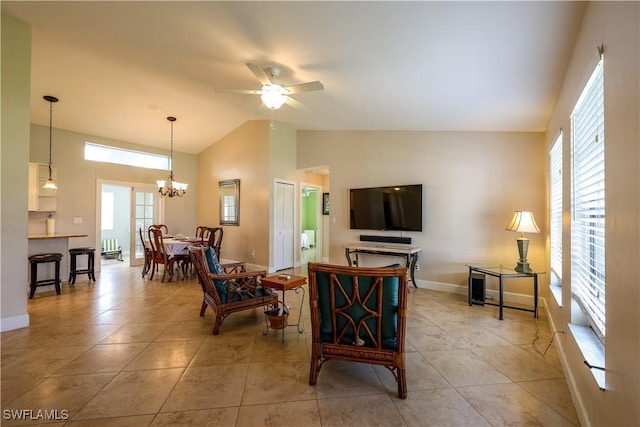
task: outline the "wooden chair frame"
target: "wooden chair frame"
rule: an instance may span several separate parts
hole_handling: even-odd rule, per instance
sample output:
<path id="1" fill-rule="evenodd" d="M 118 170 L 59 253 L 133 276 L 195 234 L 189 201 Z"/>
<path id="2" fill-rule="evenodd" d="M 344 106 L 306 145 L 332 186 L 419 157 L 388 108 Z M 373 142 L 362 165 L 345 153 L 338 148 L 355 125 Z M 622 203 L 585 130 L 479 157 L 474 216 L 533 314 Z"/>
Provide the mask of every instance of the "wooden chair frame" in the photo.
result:
<path id="1" fill-rule="evenodd" d="M 163 234 L 167 235 L 169 233 L 167 225 L 161 224 L 153 224 L 148 227 L 148 231 L 149 230 L 153 228 L 160 229 L 162 232 L 163 230 Z"/>
<path id="2" fill-rule="evenodd" d="M 142 272 L 142 277 L 144 277 L 149 271 L 153 262 L 153 253 L 151 249 L 150 243 L 144 239 L 143 230 L 142 228 L 139 228 L 139 233 L 141 244 L 143 245 L 144 257 L 144 264 Z"/>
<path id="3" fill-rule="evenodd" d="M 197 226 L 196 231 L 195 237 L 199 239 L 200 239 L 200 243 L 204 243 L 209 241 L 210 236 L 211 232 L 211 228 L 207 226 Z"/>
<path id="4" fill-rule="evenodd" d="M 309 378 L 309 385 L 315 385 L 323 363 L 332 359 L 381 365 L 386 367 L 393 375 L 398 385 L 398 396 L 404 400 L 407 396 L 405 361 L 406 310 L 407 298 L 407 271 L 405 267 L 374 268 L 352 267 L 309 262 L 308 269 L 312 338 L 312 349 Z M 397 316 L 395 344 L 393 348 L 384 345 L 382 333 L 384 318 L 383 302 L 384 278 L 398 277 L 397 311 L 393 308 Z M 327 306 L 327 302 L 320 302 L 318 276 L 322 274 L 328 277 L 328 289 L 330 313 L 325 313 L 324 319 L 331 319 L 331 338 L 326 333 L 321 336 L 321 306 Z M 346 301 L 342 306 L 336 303 L 337 297 Z M 361 313 L 357 316 L 353 315 L 354 306 Z M 367 277 L 366 283 L 361 279 Z M 369 287 L 362 290 L 362 286 Z"/>
<path id="5" fill-rule="evenodd" d="M 209 234 L 208 241 L 208 246 L 213 248 L 215 251 L 218 259 L 220 260 L 221 247 L 223 236 L 223 227 L 210 227 L 208 230 Z"/>
<path id="6" fill-rule="evenodd" d="M 163 264 L 164 266 L 163 274 L 161 282 L 164 282 L 168 272 L 169 274 L 169 281 L 171 281 L 173 277 L 173 271 L 176 258 L 170 255 L 165 248 L 163 241 L 162 230 L 159 228 L 149 228 L 148 232 L 149 236 L 149 242 L 151 246 L 152 254 L 152 260 L 150 280 L 152 280 L 157 269 L 158 264 Z"/>
<path id="7" fill-rule="evenodd" d="M 203 291 L 203 299 L 199 316 L 204 316 L 207 306 L 211 307 L 216 315 L 212 335 L 218 335 L 222 323 L 227 316 L 236 312 L 263 307 L 263 312 L 268 305 L 278 304 L 278 296 L 268 288 L 263 288 L 264 296 L 258 296 L 258 289 L 260 285 L 259 279 L 267 275 L 265 270 L 247 272 L 245 262 L 220 264 L 226 274 L 218 274 L 210 273 L 203 247 L 189 246 L 189 253 Z M 226 302 L 223 304 L 213 280 L 223 280 L 226 293 Z M 232 300 L 240 295 L 241 300 L 235 301 Z"/>

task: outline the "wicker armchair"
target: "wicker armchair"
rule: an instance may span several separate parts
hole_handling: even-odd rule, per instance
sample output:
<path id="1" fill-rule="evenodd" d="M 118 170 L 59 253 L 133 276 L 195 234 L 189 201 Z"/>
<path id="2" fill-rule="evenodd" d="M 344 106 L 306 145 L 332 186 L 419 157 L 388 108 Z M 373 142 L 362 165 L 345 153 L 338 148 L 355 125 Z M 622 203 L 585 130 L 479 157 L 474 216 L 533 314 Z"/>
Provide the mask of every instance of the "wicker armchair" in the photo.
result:
<path id="1" fill-rule="evenodd" d="M 405 361 L 406 300 L 407 290 L 407 268 L 394 267 L 386 268 L 372 268 L 352 267 L 315 263 L 309 263 L 308 267 L 312 339 L 312 349 L 309 379 L 309 385 L 315 385 L 323 363 L 331 359 L 382 365 L 389 369 L 397 381 L 399 397 L 404 400 L 407 396 Z"/>
<path id="2" fill-rule="evenodd" d="M 203 291 L 203 301 L 201 307 L 200 316 L 204 316 L 207 305 L 215 311 L 215 321 L 213 329 L 213 335 L 218 335 L 220 327 L 225 318 L 235 312 L 269 306 L 278 303 L 278 296 L 269 289 L 260 287 L 259 278 L 266 276 L 266 271 L 245 271 L 245 262 L 219 265 L 213 248 L 206 248 L 195 246 L 189 246 L 189 254 Z M 213 264 L 211 269 L 218 273 L 210 273 L 209 262 Z"/>

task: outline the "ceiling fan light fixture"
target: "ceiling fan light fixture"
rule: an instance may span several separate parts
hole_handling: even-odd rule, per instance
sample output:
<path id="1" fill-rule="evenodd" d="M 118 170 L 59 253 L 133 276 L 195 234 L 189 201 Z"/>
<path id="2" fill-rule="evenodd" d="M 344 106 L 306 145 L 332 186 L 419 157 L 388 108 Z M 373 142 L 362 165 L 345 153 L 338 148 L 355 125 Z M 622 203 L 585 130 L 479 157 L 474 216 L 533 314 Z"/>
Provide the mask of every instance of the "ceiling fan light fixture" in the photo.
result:
<path id="1" fill-rule="evenodd" d="M 270 109 L 279 109 L 288 99 L 288 90 L 277 84 L 268 84 L 263 86 L 262 90 L 261 99 L 264 104 Z"/>

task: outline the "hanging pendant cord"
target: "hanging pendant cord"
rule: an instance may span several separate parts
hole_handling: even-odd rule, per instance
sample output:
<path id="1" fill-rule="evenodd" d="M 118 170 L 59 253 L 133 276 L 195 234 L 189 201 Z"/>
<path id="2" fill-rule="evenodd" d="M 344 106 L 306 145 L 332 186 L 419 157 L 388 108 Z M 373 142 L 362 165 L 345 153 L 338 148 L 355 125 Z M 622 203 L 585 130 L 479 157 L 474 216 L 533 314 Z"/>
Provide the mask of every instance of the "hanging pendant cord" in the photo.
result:
<path id="1" fill-rule="evenodd" d="M 49 161 L 48 166 L 49 176 L 49 180 L 53 179 L 52 178 L 52 107 L 53 103 L 54 102 L 50 101 L 50 125 L 49 146 Z"/>
<path id="2" fill-rule="evenodd" d="M 170 121 L 171 125 L 171 137 L 170 156 L 170 180 L 173 181 L 173 121 Z"/>

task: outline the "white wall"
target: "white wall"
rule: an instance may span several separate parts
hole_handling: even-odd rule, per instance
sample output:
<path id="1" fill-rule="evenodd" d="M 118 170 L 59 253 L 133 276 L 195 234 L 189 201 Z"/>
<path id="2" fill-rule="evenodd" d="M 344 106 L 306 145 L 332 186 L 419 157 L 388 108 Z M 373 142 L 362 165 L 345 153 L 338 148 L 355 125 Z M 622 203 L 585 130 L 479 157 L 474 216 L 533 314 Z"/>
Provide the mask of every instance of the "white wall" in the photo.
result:
<path id="1" fill-rule="evenodd" d="M 28 267 L 27 216 L 30 104 L 29 99 L 30 85 L 31 32 L 29 27 L 2 14 L 1 31 L 1 61 L 2 65 L 1 80 L 1 135 L 0 158 L 0 227 L 1 233 L 0 246 L 1 326 L 2 331 L 28 326 L 29 320 L 27 309 L 27 271 Z"/>
<path id="2" fill-rule="evenodd" d="M 556 343 L 582 425 L 609 426 L 640 426 L 640 182 L 640 71 L 640 2 L 588 2 L 581 30 L 548 127 L 546 143 L 549 150 L 561 127 L 564 132 L 564 208 L 562 305 L 552 297 L 547 298 L 550 320 L 554 328 L 566 332 L 556 336 Z M 575 304 L 571 305 L 570 252 L 570 143 L 571 137 L 569 116 L 598 58 L 597 48 L 604 44 L 606 228 L 606 343 L 606 391 L 599 390 L 566 326 L 571 321 Z"/>
<path id="3" fill-rule="evenodd" d="M 54 214 L 57 232 L 88 234 L 87 238 L 74 238 L 70 245 L 77 246 L 93 246 L 100 249 L 99 224 L 96 224 L 96 201 L 101 195 L 96 192 L 97 179 L 113 182 L 150 184 L 155 185 L 155 180 L 164 179 L 169 175 L 167 171 L 84 160 L 84 145 L 86 141 L 129 149 L 169 155 L 168 150 L 161 150 L 128 142 L 115 140 L 54 128 L 53 135 L 53 163 L 58 171 L 57 210 Z M 197 156 L 174 151 L 174 173 L 178 179 L 189 184 L 189 190 L 184 197 L 165 198 L 165 215 L 164 222 L 173 233 L 194 234 L 196 226 L 197 178 Z M 49 131 L 48 127 L 31 124 L 30 161 L 44 163 L 48 162 L 48 145 Z M 73 217 L 82 217 L 82 224 L 74 224 Z M 128 247 L 128 240 L 120 243 L 124 247 Z M 29 214 L 36 220 L 41 220 L 37 215 Z M 63 110 L 56 114 L 64 114 Z"/>
<path id="4" fill-rule="evenodd" d="M 255 120 L 247 122 L 200 153 L 198 157 L 198 180 L 199 186 L 198 223 L 203 225 L 218 226 L 219 222 L 218 197 L 218 181 L 230 179 L 240 179 L 240 226 L 224 226 L 222 258 L 229 260 L 245 261 L 257 268 L 272 270 L 271 244 L 273 205 L 271 199 L 273 188 L 273 182 L 276 178 L 321 185 L 323 179 L 318 175 L 298 170 L 296 164 L 296 131 L 283 123 L 266 120 Z M 296 262 L 299 263 L 300 251 L 296 251 Z M 296 213 L 296 224 L 299 224 L 299 213 Z M 255 249 L 255 258 L 251 255 Z M 296 249 L 300 243 L 298 239 Z"/>
<path id="5" fill-rule="evenodd" d="M 411 184 L 423 184 L 424 196 L 423 204 L 424 232 L 402 232 L 413 240 L 412 245 L 422 247 L 419 262 L 421 266 L 415 277 L 428 285 L 439 283 L 454 285 L 456 290 L 466 293 L 467 263 L 494 263 L 515 266 L 518 259 L 516 243 L 517 233 L 504 231 L 515 210 L 532 210 L 539 221 L 543 233 L 530 235 L 529 259 L 533 268 L 543 270 L 545 265 L 544 231 L 545 227 L 545 161 L 543 133 L 462 132 L 300 131 L 298 135 L 298 166 L 304 168 L 327 164 L 330 168 L 331 192 L 329 262 L 345 264 L 344 245 L 358 241 L 360 233 L 400 236 L 400 232 L 372 232 L 349 229 L 349 188 Z M 511 293 L 532 295 L 531 282 L 512 281 L 507 291 Z M 377 263 L 388 263 L 386 259 Z"/>

